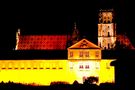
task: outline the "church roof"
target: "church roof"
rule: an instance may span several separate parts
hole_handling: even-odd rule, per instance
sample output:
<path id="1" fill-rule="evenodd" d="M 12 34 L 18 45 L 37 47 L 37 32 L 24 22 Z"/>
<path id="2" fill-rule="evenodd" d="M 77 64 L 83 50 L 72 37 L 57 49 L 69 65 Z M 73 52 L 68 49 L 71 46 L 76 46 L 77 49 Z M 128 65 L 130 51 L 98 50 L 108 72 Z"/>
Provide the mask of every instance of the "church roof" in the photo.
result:
<path id="1" fill-rule="evenodd" d="M 19 38 L 17 48 L 17 50 L 66 50 L 66 46 L 67 42 L 68 38 L 67 40 L 67 35 L 20 35 Z"/>
<path id="2" fill-rule="evenodd" d="M 84 49 L 100 49 L 100 47 L 95 44 L 91 42 L 86 39 L 83 39 L 81 40 L 75 44 L 69 47 L 71 49 L 78 49 L 76 48 L 81 49 L 81 48 Z"/>

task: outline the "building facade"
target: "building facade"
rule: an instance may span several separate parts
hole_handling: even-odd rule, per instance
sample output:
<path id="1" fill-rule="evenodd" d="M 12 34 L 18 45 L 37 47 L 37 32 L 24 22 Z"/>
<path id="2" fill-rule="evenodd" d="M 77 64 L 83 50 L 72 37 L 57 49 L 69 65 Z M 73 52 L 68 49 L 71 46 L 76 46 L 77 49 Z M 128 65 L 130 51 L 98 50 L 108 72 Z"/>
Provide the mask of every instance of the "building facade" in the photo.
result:
<path id="1" fill-rule="evenodd" d="M 101 48 L 98 46 L 92 43 L 86 39 L 83 39 L 71 46 L 67 49 L 68 55 L 67 59 L 46 59 L 22 60 L 0 60 L 0 81 L 9 82 L 7 81 L 12 81 L 16 83 L 18 83 L 29 84 L 34 83 L 38 85 L 50 85 L 51 82 L 55 82 L 60 81 L 67 82 L 70 84 L 72 84 L 76 79 L 79 83 L 83 83 L 85 78 L 92 76 L 96 77 L 98 78 L 98 82 L 97 84 L 108 82 L 114 83 L 115 81 L 115 71 L 114 66 L 111 66 L 110 63 L 116 59 L 102 59 L 102 55 Z"/>

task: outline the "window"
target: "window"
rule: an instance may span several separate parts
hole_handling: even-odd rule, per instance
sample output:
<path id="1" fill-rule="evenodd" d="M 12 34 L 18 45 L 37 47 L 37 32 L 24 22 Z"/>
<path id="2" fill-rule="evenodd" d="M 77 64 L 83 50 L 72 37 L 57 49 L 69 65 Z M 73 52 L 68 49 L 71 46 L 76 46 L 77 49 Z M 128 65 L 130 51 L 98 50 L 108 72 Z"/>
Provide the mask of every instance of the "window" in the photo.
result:
<path id="1" fill-rule="evenodd" d="M 89 51 L 85 52 L 85 56 L 88 57 L 89 57 L 89 52 L 87 52 Z"/>
<path id="2" fill-rule="evenodd" d="M 81 65 L 80 64 L 79 69 L 83 69 L 83 65 Z"/>
<path id="3" fill-rule="evenodd" d="M 95 53 L 95 57 L 98 58 L 99 56 L 99 52 L 97 50 Z"/>
<path id="4" fill-rule="evenodd" d="M 85 69 L 89 69 L 89 65 L 87 65 L 86 64 Z"/>
<path id="5" fill-rule="evenodd" d="M 59 69 L 64 69 L 61 67 L 59 67 Z"/>
<path id="6" fill-rule="evenodd" d="M 51 68 L 54 69 L 56 69 L 56 67 Z"/>
<path id="7" fill-rule="evenodd" d="M 15 68 L 13 69 L 17 69 L 19 68 Z"/>
<path id="8" fill-rule="evenodd" d="M 32 68 L 28 68 L 26 69 L 30 69 Z"/>
<path id="9" fill-rule="evenodd" d="M 82 50 L 79 54 L 80 57 L 83 57 L 83 53 Z"/>
<path id="10" fill-rule="evenodd" d="M 33 69 L 37 69 L 35 66 Z"/>
<path id="11" fill-rule="evenodd" d="M 11 69 L 13 68 L 9 68 L 7 69 Z"/>
<path id="12" fill-rule="evenodd" d="M 38 68 L 41 69 L 45 69 L 43 68 Z"/>
<path id="13" fill-rule="evenodd" d="M 23 67 L 19 69 L 25 69 Z"/>
<path id="14" fill-rule="evenodd" d="M 70 52 L 70 57 L 73 57 L 73 52 Z"/>
<path id="15" fill-rule="evenodd" d="M 108 37 L 110 37 L 110 32 L 108 32 Z"/>

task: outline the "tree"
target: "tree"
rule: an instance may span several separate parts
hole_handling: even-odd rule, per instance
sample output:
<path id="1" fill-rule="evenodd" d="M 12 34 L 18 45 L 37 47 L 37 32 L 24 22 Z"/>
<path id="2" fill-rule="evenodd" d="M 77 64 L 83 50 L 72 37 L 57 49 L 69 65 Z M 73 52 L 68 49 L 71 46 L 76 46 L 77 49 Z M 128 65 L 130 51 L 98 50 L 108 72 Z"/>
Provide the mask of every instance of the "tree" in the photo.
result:
<path id="1" fill-rule="evenodd" d="M 99 81 L 98 77 L 92 76 L 89 77 L 88 76 L 84 83 L 85 84 L 94 84 L 98 83 L 98 79 Z"/>

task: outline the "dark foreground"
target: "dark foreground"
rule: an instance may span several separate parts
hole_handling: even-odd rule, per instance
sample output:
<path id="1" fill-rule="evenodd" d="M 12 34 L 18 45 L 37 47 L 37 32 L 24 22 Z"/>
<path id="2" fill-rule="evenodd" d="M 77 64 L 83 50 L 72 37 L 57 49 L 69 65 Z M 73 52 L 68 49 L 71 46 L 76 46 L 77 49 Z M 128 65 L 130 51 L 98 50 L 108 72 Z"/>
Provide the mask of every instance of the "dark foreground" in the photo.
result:
<path id="1" fill-rule="evenodd" d="M 119 90 L 117 86 L 114 84 L 109 83 L 105 83 L 101 84 L 98 86 L 94 84 L 71 84 L 73 85 L 65 84 L 59 84 L 47 86 L 39 86 L 25 85 L 21 84 L 9 83 L 0 83 L 0 90 Z"/>

